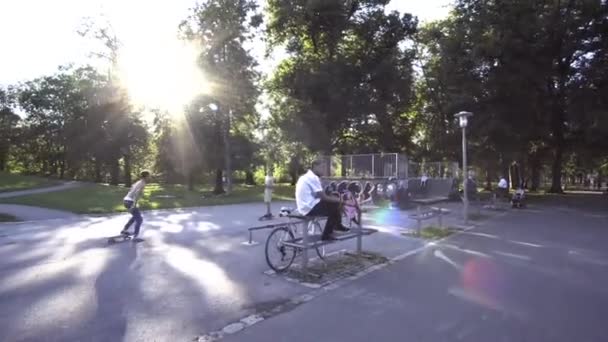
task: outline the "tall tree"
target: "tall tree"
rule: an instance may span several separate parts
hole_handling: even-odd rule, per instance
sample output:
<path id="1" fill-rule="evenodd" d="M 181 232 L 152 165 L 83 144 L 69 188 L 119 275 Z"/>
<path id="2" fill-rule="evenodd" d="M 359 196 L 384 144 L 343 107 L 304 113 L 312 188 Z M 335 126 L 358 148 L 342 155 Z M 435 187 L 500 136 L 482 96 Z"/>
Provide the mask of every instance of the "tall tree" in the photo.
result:
<path id="1" fill-rule="evenodd" d="M 567 1 L 533 2 L 520 0 L 507 2 L 482 2 L 474 0 L 459 0 L 456 4 L 452 17 L 428 29 L 424 38 L 431 53 L 425 64 L 426 79 L 432 86 L 427 99 L 444 113 L 431 112 L 431 116 L 448 118 L 449 113 L 464 109 L 477 112 L 471 131 L 479 146 L 495 151 L 502 172 L 506 172 L 512 160 L 523 166 L 528 158 L 533 169 L 538 169 L 542 156 L 550 152 L 552 163 L 552 191 L 561 192 L 563 156 L 568 146 L 572 146 L 572 120 L 580 114 L 580 108 L 572 107 L 577 81 L 585 68 L 586 60 L 596 58 L 601 47 L 601 32 L 606 31 L 606 3 L 601 1 Z"/>
<path id="2" fill-rule="evenodd" d="M 254 29 L 261 24 L 261 17 L 257 12 L 257 2 L 250 0 L 211 0 L 197 5 L 188 19 L 181 24 L 181 31 L 185 39 L 198 43 L 201 47 L 199 64 L 204 73 L 213 85 L 213 94 L 207 97 L 213 105 L 213 110 L 217 115 L 208 115 L 216 121 L 212 126 L 220 131 L 222 139 L 216 147 L 220 146 L 223 151 L 223 161 L 227 183 L 227 191 L 231 192 L 232 182 L 232 149 L 231 142 L 235 124 L 252 116 L 257 117 L 255 106 L 259 93 L 256 83 L 259 77 L 255 70 L 256 62 L 249 52 L 245 49 L 244 44 L 253 39 Z M 218 167 L 216 174 L 216 192 L 223 192 L 222 179 L 222 168 Z M 189 114 L 197 114 L 195 110 Z"/>
<path id="3" fill-rule="evenodd" d="M 7 165 L 11 147 L 15 143 L 16 133 L 15 127 L 21 118 L 15 113 L 15 98 L 14 89 L 11 87 L 4 88 L 0 87 L 0 171 L 6 171 L 9 165 Z"/>
<path id="4" fill-rule="evenodd" d="M 412 62 L 415 54 L 405 44 L 416 31 L 417 22 L 410 14 L 386 13 L 385 6 L 389 1 L 370 0 L 350 1 L 337 0 L 319 1 L 292 0 L 288 1 L 270 0 L 268 4 L 268 12 L 271 19 L 268 25 L 269 47 L 286 46 L 289 57 L 278 67 L 268 85 L 269 92 L 276 97 L 276 105 L 284 107 L 286 111 L 276 111 L 278 124 L 312 149 L 323 153 L 372 150 L 388 151 L 392 152 L 409 147 L 413 137 L 413 125 L 407 113 L 413 102 L 413 81 Z"/>

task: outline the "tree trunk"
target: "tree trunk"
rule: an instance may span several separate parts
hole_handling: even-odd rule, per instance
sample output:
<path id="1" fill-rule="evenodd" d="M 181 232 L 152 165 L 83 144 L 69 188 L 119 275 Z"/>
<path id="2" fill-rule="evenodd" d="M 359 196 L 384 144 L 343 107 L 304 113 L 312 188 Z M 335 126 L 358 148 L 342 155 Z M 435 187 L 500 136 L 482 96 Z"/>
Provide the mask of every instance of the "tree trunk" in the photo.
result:
<path id="1" fill-rule="evenodd" d="M 506 180 L 508 185 L 507 188 L 509 187 L 510 181 L 511 181 L 509 176 L 510 174 L 510 167 L 509 162 L 503 155 L 501 159 L 501 163 L 502 173 L 501 177 L 503 177 L 504 176 Z"/>
<path id="2" fill-rule="evenodd" d="M 101 165 L 101 161 L 97 158 L 96 158 L 94 163 L 95 173 L 95 181 L 96 183 L 100 183 L 102 182 Z"/>
<path id="3" fill-rule="evenodd" d="M 292 186 L 295 186 L 297 182 L 297 177 L 298 179 L 296 172 L 290 172 L 291 182 L 290 182 Z"/>
<path id="4" fill-rule="evenodd" d="M 565 101 L 566 97 L 565 90 L 566 86 L 567 72 L 570 67 L 570 65 L 560 61 L 558 66 L 559 72 L 559 78 L 556 92 L 549 91 L 553 98 L 553 103 L 551 121 L 551 129 L 553 136 L 554 157 L 552 167 L 552 184 L 549 193 L 563 193 L 562 184 L 562 178 L 563 158 L 565 142 L 565 115 L 566 105 Z M 549 81 L 548 89 L 553 89 L 554 85 L 554 81 Z"/>
<path id="5" fill-rule="evenodd" d="M 381 128 L 383 133 L 380 138 L 380 142 L 382 146 L 384 152 L 391 153 L 395 151 L 396 141 L 394 130 L 394 126 L 390 119 L 387 115 L 379 114 L 377 113 L 376 117 Z"/>
<path id="6" fill-rule="evenodd" d="M 116 186 L 119 184 L 120 174 L 120 167 L 118 158 L 111 161 L 111 163 L 110 168 L 111 166 L 110 174 L 111 178 L 110 181 L 110 185 L 112 185 Z"/>
<path id="7" fill-rule="evenodd" d="M 217 169 L 216 172 L 215 183 L 215 187 L 213 191 L 214 194 L 221 194 L 225 193 L 223 186 L 223 180 L 222 178 L 223 174 L 221 169 Z"/>
<path id="8" fill-rule="evenodd" d="M 60 179 L 64 179 L 65 175 L 65 171 L 66 167 L 65 167 L 66 165 L 65 160 L 61 160 L 59 164 L 59 177 Z"/>
<path id="9" fill-rule="evenodd" d="M 191 168 L 188 172 L 187 179 L 187 186 L 189 191 L 193 191 L 194 190 L 194 186 L 195 180 L 194 182 L 195 176 L 194 178 L 195 171 L 192 169 Z"/>
<path id="10" fill-rule="evenodd" d="M 131 158 L 130 154 L 125 154 L 124 157 L 124 168 L 125 186 L 130 188 L 132 184 L 132 172 L 131 167 L 132 169 L 131 162 Z"/>
<path id="11" fill-rule="evenodd" d="M 526 186 L 526 178 L 527 180 L 526 173 L 526 168 L 527 166 L 525 162 L 522 157 L 522 160 L 518 163 L 519 165 L 519 178 L 518 182 L 519 188 L 523 188 L 522 189 Z"/>
<path id="12" fill-rule="evenodd" d="M 42 170 L 41 170 L 43 175 L 46 176 L 48 175 L 48 171 L 49 167 L 48 159 L 44 159 L 42 162 Z"/>
<path id="13" fill-rule="evenodd" d="M 491 187 L 492 180 L 491 173 L 489 169 L 487 169 L 486 172 L 486 183 L 485 190 L 487 191 L 491 191 L 492 189 L 492 185 Z"/>
<path id="14" fill-rule="evenodd" d="M 232 178 L 231 155 L 231 146 L 230 137 L 231 117 L 231 111 L 232 110 L 228 109 L 226 117 L 226 124 L 224 128 L 224 134 L 223 138 L 225 147 L 224 150 L 224 154 L 226 174 L 226 193 L 229 194 L 232 192 Z"/>
<path id="15" fill-rule="evenodd" d="M 246 176 L 245 183 L 247 185 L 256 185 L 253 172 L 251 170 L 247 170 L 246 172 Z"/>
<path id="16" fill-rule="evenodd" d="M 347 170 L 349 170 L 350 166 L 350 159 L 344 156 L 342 156 L 340 157 L 341 161 L 341 177 L 343 178 L 347 177 Z"/>
<path id="17" fill-rule="evenodd" d="M 53 158 L 51 162 L 51 171 L 53 176 L 59 176 L 59 171 L 58 158 L 56 154 L 53 154 Z"/>
<path id="18" fill-rule="evenodd" d="M 535 155 L 535 156 L 532 157 L 531 164 L 531 186 L 530 190 L 534 192 L 538 191 L 540 187 L 541 175 L 540 173 L 542 165 L 539 157 Z"/>
<path id="19" fill-rule="evenodd" d="M 0 171 L 6 171 L 6 162 L 8 153 L 6 153 L 3 151 L 1 152 L 0 153 Z"/>
<path id="20" fill-rule="evenodd" d="M 561 146 L 557 146 L 555 150 L 555 154 L 554 159 L 552 166 L 552 183 L 551 187 L 549 191 L 551 193 L 563 193 L 562 184 L 561 185 L 562 177 L 562 169 L 563 149 Z"/>

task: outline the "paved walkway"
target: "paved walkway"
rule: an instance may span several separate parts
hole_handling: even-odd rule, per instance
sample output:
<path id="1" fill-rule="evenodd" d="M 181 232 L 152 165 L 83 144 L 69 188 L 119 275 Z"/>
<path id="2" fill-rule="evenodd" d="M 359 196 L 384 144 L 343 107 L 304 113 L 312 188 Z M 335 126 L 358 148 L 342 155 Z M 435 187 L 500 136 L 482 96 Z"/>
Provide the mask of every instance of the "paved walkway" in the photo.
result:
<path id="1" fill-rule="evenodd" d="M 73 218 L 79 216 L 75 214 L 70 212 L 29 206 L 22 205 L 4 204 L 0 204 L 0 213 L 8 214 L 17 218 L 22 221 L 33 221 L 53 219 L 58 219 Z"/>
<path id="2" fill-rule="evenodd" d="M 290 311 L 264 321 L 222 340 L 226 342 L 256 341 L 317 342 L 417 341 L 424 342 L 459 341 L 483 342 L 490 341 L 544 341 L 569 342 L 573 341 L 604 342 L 608 333 L 605 319 L 608 315 L 608 290 L 605 285 L 608 281 L 608 217 L 597 215 L 600 206 L 606 214 L 608 202 L 596 195 L 581 208 L 581 198 L 569 198 L 568 202 L 578 202 L 578 208 L 572 206 L 566 210 L 546 204 L 522 210 L 513 210 L 507 215 L 494 219 L 492 223 L 452 237 L 399 262 L 314 298 Z M 591 201 L 597 205 L 589 208 Z"/>
<path id="3" fill-rule="evenodd" d="M 35 194 L 52 192 L 65 190 L 77 187 L 82 186 L 82 182 L 73 181 L 69 181 L 59 185 L 41 188 L 32 189 L 17 191 L 0 193 L 0 198 L 7 198 L 16 197 Z"/>
<path id="4" fill-rule="evenodd" d="M 145 340 L 186 341 L 252 314 L 273 308 L 311 290 L 304 286 L 264 274 L 269 269 L 264 258 L 264 243 L 246 247 L 248 227 L 281 221 L 260 222 L 256 219 L 266 211 L 263 203 L 246 204 L 145 212 L 142 236 L 146 241 L 138 244 L 126 243 L 108 246 L 107 237 L 116 235 L 128 218 L 127 214 L 102 217 L 86 216 L 20 224 L 3 224 L 0 230 L 0 340 L 37 340 L 56 341 L 79 340 L 104 341 L 136 341 Z M 365 225 L 378 227 L 380 232 L 364 239 L 363 248 L 391 258 L 423 246 L 426 242 L 399 234 L 402 228 L 415 226 L 400 210 L 379 210 L 367 214 Z M 345 249 L 354 250 L 356 242 L 351 240 L 333 245 L 326 252 Z M 269 230 L 254 232 L 254 241 L 264 242 Z"/>

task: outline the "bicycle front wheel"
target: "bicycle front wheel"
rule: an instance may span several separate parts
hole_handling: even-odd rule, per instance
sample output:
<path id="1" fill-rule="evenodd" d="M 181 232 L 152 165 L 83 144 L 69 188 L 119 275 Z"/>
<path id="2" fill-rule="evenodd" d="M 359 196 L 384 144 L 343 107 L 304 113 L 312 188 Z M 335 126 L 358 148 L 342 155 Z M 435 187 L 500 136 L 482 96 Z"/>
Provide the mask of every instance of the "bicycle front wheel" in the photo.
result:
<path id="1" fill-rule="evenodd" d="M 283 272 L 289 268 L 296 256 L 296 249 L 290 246 L 286 246 L 284 242 L 294 240 L 294 234 L 286 227 L 278 227 L 273 230 L 268 237 L 266 242 L 265 251 L 266 260 L 271 269 L 279 273 Z"/>

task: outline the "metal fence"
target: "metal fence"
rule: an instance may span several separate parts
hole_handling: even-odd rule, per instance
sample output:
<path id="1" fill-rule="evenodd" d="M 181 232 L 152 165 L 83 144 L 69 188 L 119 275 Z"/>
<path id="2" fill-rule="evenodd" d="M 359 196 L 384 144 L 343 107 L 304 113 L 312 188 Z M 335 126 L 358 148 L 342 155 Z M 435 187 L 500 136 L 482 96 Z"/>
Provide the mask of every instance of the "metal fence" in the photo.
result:
<path id="1" fill-rule="evenodd" d="M 379 153 L 377 154 L 362 154 L 326 156 L 326 168 L 325 173 L 330 178 L 371 179 L 386 179 L 390 178 L 401 179 L 418 178 L 424 175 L 430 178 L 459 178 L 461 171 L 457 162 L 415 162 L 410 160 L 405 154 L 393 153 Z"/>
<path id="2" fill-rule="evenodd" d="M 460 175 L 460 171 L 458 163 L 456 162 L 409 162 L 409 168 L 408 166 L 409 174 L 409 178 L 416 178 L 421 177 L 425 175 L 430 178 L 437 178 L 441 179 L 452 178 L 458 178 Z"/>
<path id="3" fill-rule="evenodd" d="M 331 178 L 362 178 L 366 179 L 387 178 L 408 178 L 408 157 L 404 154 L 389 153 L 385 154 L 367 154 L 345 155 L 337 155 L 324 157 L 328 160 L 326 173 Z"/>

